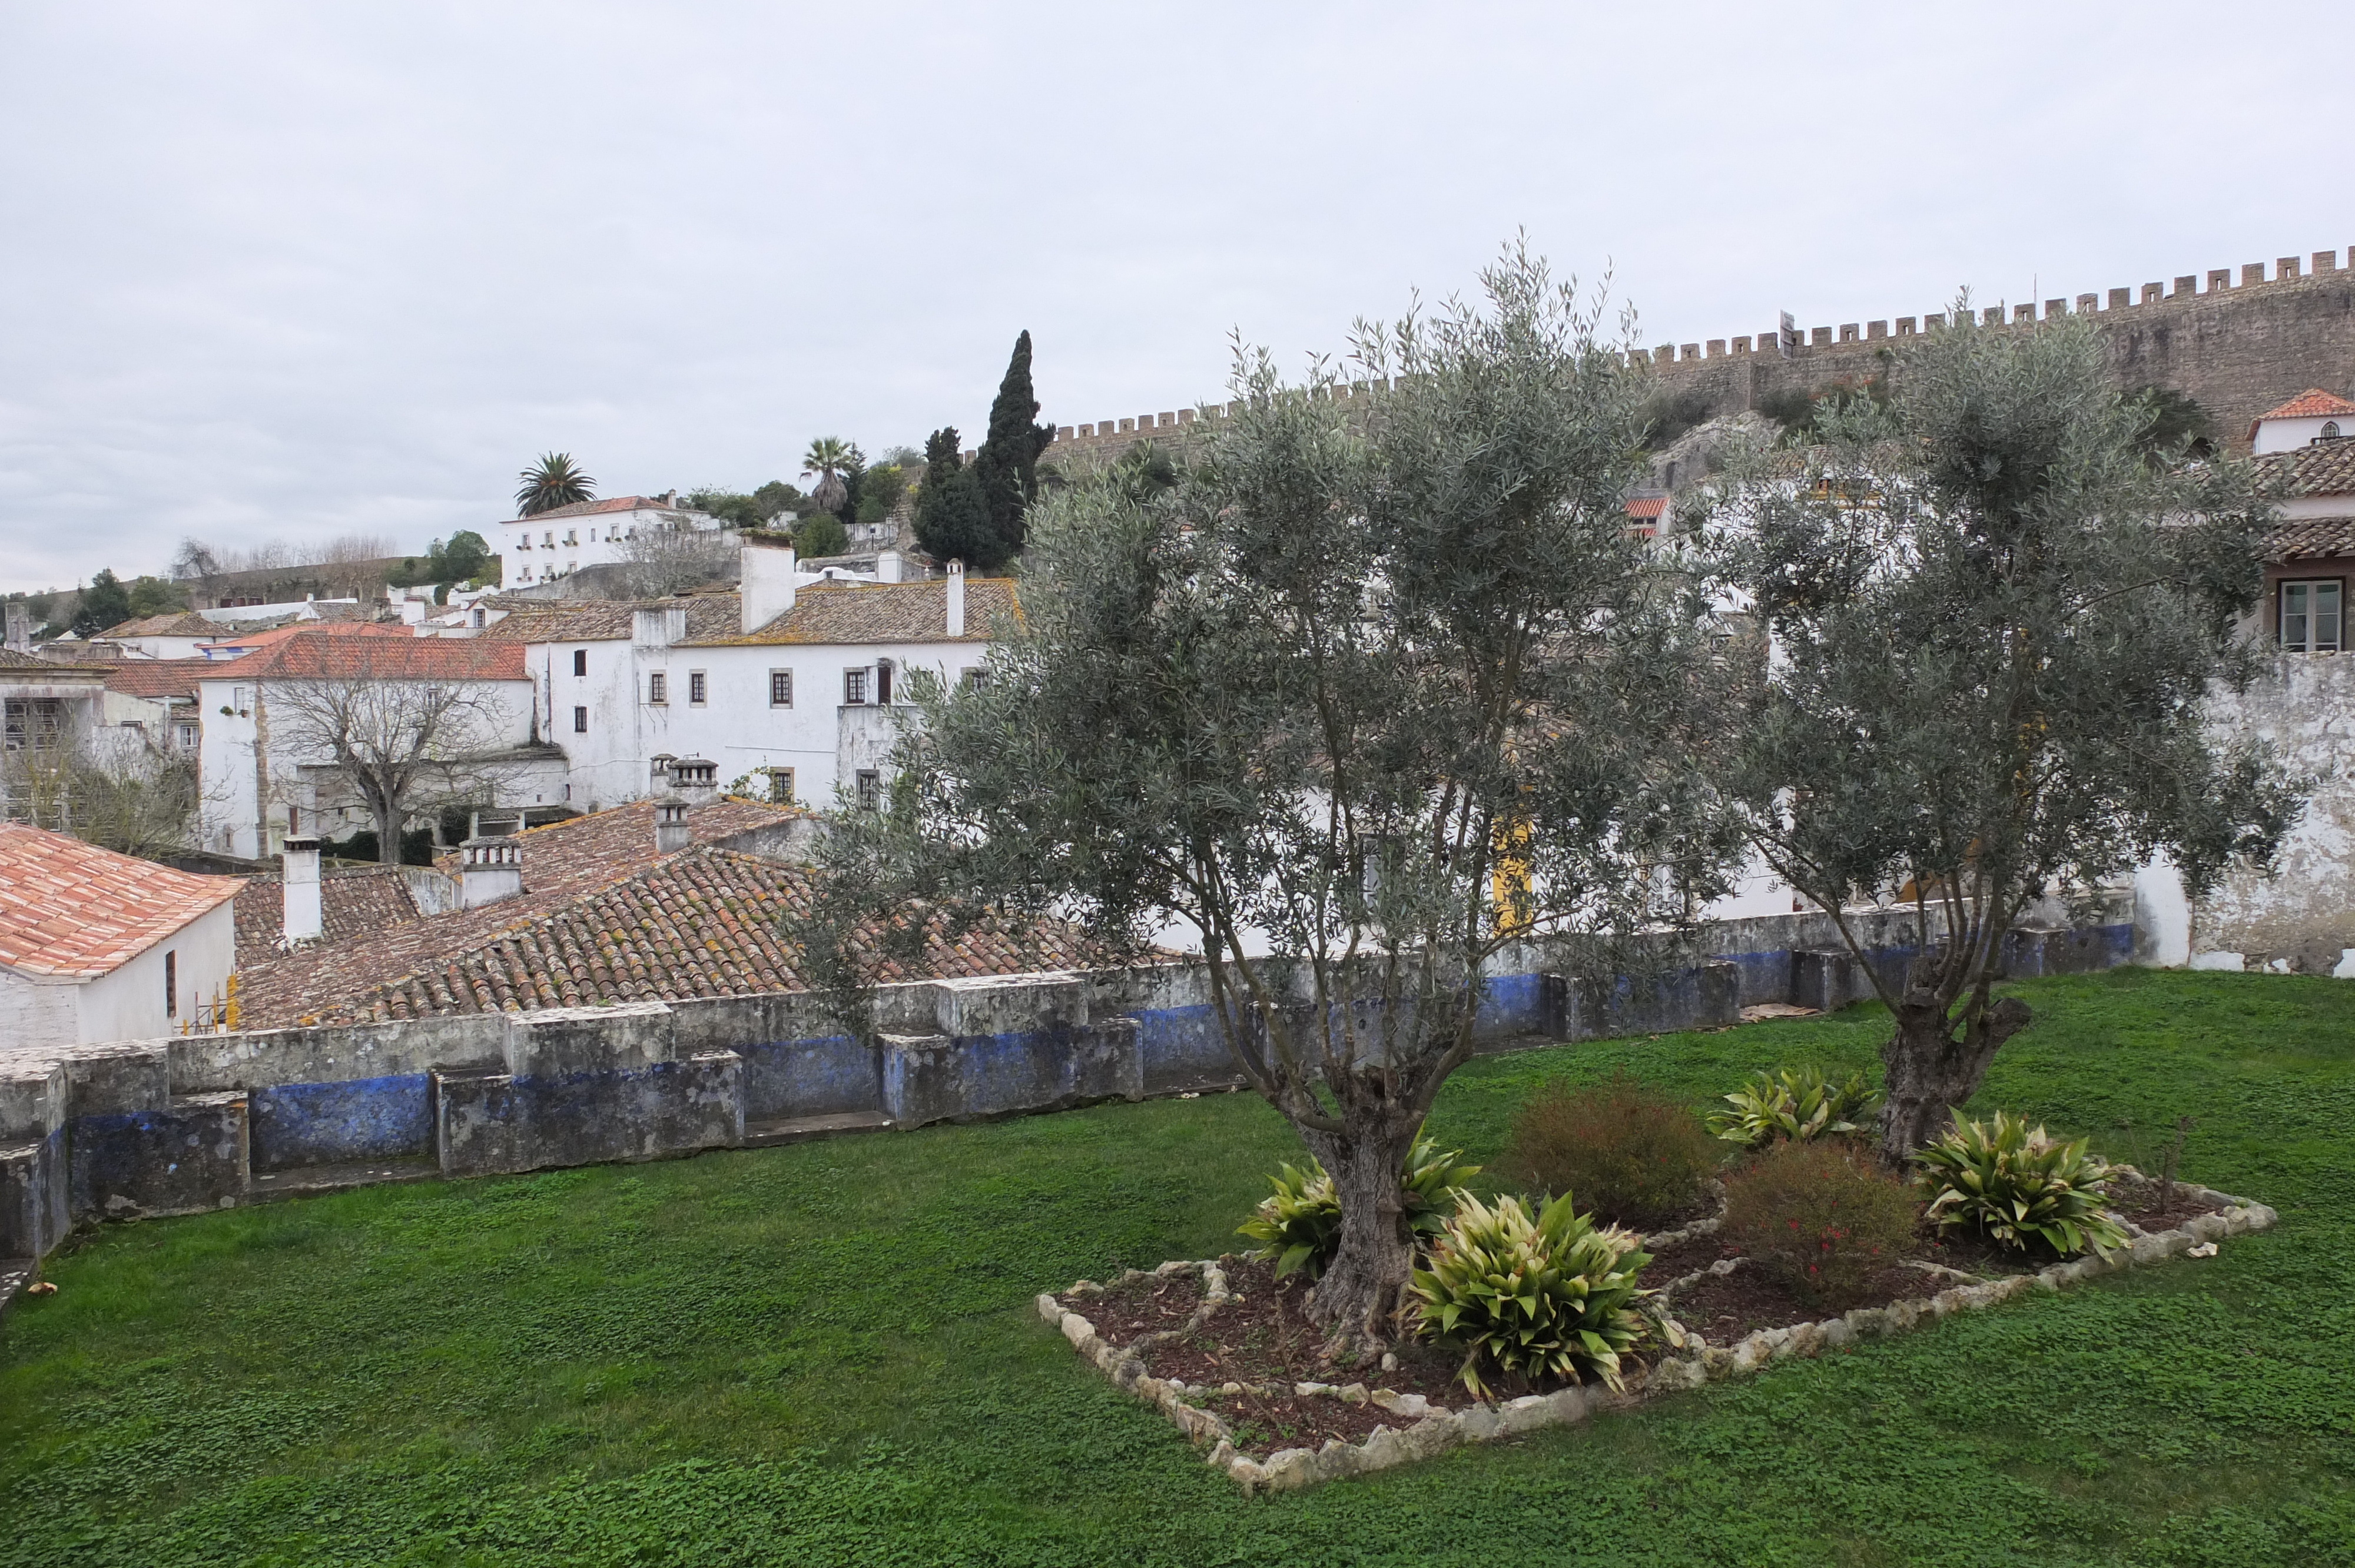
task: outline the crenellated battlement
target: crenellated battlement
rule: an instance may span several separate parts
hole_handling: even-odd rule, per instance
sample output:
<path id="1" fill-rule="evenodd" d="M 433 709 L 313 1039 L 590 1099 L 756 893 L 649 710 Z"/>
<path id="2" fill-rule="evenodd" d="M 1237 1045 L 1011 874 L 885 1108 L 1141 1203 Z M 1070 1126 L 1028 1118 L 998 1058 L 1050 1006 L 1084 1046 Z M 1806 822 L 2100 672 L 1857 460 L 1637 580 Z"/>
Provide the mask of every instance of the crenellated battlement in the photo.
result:
<path id="1" fill-rule="evenodd" d="M 1983 326 L 2021 329 L 2074 315 L 2093 319 L 2105 331 L 2122 386 L 2159 385 L 2185 392 L 2206 407 L 2227 442 L 2240 442 L 2254 416 L 2312 386 L 2355 396 L 2355 247 L 2345 253 L 2327 249 L 2261 262 L 2218 269 L 2095 292 L 1980 308 Z M 1631 350 L 1628 362 L 1661 376 L 1663 390 L 1700 392 L 1720 414 L 1753 408 L 1761 397 L 1793 389 L 1808 392 L 1870 374 L 1876 355 L 1946 324 L 1945 311 L 1806 328 L 1785 337 L 1779 327 L 1757 334 Z M 1060 426 L 1044 459 L 1108 460 L 1148 440 L 1180 447 L 1234 416 L 1240 404 L 1205 405 Z M 1334 386 L 1328 394 L 1337 401 L 1370 400 L 1390 388 L 1377 379 Z"/>

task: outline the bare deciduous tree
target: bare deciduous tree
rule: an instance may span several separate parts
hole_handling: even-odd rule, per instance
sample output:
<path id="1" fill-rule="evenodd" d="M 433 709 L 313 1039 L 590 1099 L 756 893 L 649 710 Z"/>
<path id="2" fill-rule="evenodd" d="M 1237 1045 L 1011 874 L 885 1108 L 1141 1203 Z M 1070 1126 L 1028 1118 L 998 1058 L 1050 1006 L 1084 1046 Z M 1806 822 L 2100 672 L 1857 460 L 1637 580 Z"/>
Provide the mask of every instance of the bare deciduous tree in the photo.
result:
<path id="1" fill-rule="evenodd" d="M 400 831 L 410 817 L 444 800 L 485 799 L 512 769 L 500 759 L 497 692 L 489 681 L 420 679 L 400 669 L 408 645 L 395 641 L 389 654 L 381 645 L 341 647 L 336 673 L 272 679 L 263 695 L 289 753 L 331 770 L 370 814 L 382 863 L 398 863 Z"/>
<path id="2" fill-rule="evenodd" d="M 88 726 L 68 719 L 53 728 L 29 729 L 0 758 L 0 796 L 7 818 L 61 832 L 117 853 L 148 858 L 193 848 L 198 828 L 199 785 L 195 755 L 161 747 L 138 727 Z"/>
<path id="3" fill-rule="evenodd" d="M 661 524 L 635 528 L 617 544 L 617 555 L 630 567 L 631 590 L 641 595 L 657 597 L 701 586 L 726 575 L 730 551 L 721 532 L 693 527 L 681 514 L 665 513 Z"/>

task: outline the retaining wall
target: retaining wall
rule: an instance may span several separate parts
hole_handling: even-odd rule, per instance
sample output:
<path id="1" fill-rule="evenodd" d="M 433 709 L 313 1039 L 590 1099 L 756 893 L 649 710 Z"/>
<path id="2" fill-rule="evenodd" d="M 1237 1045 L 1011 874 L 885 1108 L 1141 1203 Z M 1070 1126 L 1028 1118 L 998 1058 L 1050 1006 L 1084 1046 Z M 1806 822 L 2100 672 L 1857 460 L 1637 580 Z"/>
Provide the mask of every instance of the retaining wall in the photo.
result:
<path id="1" fill-rule="evenodd" d="M 1108 971 L 917 982 L 879 991 L 872 1043 L 848 1038 L 815 997 L 788 993 L 192 1036 L 0 1054 L 0 1262 L 39 1258 L 81 1220 L 197 1212 L 281 1194 L 419 1175 L 472 1175 L 681 1155 L 833 1131 L 920 1126 L 1239 1085 L 1199 962 Z M 1908 915 L 1859 910 L 1847 917 L 1869 948 L 1864 965 L 1848 956 L 1831 919 L 1819 914 L 1735 920 L 1709 928 L 1700 958 L 1632 955 L 1634 972 L 1597 967 L 1593 951 L 1561 941 L 1515 945 L 1498 957 L 1476 1030 L 1481 1049 L 1732 1023 L 1745 1005 L 1794 1000 L 1831 1008 L 1871 992 L 1867 966 L 1895 975 L 1919 947 Z M 2023 927 L 2006 947 L 2013 973 L 2108 967 L 2130 953 L 2129 898 L 2083 924 Z M 1299 976 L 1273 969 L 1273 981 L 1304 1009 L 1310 993 Z"/>

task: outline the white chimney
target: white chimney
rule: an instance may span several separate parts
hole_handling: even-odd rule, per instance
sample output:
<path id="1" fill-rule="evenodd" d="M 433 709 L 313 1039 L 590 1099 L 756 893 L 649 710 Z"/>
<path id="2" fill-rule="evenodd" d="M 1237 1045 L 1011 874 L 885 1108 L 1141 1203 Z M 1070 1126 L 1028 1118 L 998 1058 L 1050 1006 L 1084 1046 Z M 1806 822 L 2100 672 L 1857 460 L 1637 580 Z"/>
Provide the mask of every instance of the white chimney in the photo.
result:
<path id="1" fill-rule="evenodd" d="M 633 619 L 633 641 L 636 646 L 657 650 L 666 649 L 685 636 L 687 613 L 684 608 L 654 607 L 634 609 Z"/>
<path id="2" fill-rule="evenodd" d="M 707 759 L 689 758 L 676 759 L 670 766 L 670 788 L 675 800 L 683 806 L 698 806 L 709 803 L 717 798 L 716 763 Z"/>
<path id="3" fill-rule="evenodd" d="M 747 634 L 757 630 L 794 607 L 797 569 L 795 552 L 789 546 L 781 550 L 748 545 L 741 549 L 740 591 L 741 630 Z"/>
<path id="4" fill-rule="evenodd" d="M 320 851 L 316 838 L 289 835 L 282 842 L 282 882 L 283 899 L 283 938 L 289 944 L 314 939 L 323 934 Z"/>
<path id="5" fill-rule="evenodd" d="M 687 806 L 682 800 L 657 801 L 655 808 L 655 847 L 658 855 L 666 856 L 686 849 L 692 839 L 687 821 Z"/>
<path id="6" fill-rule="evenodd" d="M 902 580 L 903 558 L 900 553 L 895 549 L 879 551 L 878 555 L 876 575 L 878 582 L 888 583 L 898 583 Z"/>
<path id="7" fill-rule="evenodd" d="M 945 592 L 946 603 L 946 636 L 952 639 L 961 638 L 964 634 L 965 585 L 964 563 L 960 560 L 952 560 L 948 566 Z"/>
<path id="8" fill-rule="evenodd" d="M 512 837 L 472 838 L 461 845 L 461 877 L 463 906 L 472 908 L 519 895 L 523 891 L 520 842 Z"/>

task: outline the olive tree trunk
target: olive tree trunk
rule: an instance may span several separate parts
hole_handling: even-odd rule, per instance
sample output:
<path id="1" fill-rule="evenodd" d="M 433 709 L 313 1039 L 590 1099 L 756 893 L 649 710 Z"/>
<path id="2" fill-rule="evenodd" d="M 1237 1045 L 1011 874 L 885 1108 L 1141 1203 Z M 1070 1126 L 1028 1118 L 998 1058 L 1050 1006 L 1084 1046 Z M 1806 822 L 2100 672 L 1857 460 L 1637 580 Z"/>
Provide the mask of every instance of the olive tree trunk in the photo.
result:
<path id="1" fill-rule="evenodd" d="M 1933 959 L 1917 959 L 1902 997 L 1893 1011 L 1895 1028 L 1881 1054 L 1885 1068 L 1884 1098 L 1880 1125 L 1880 1152 L 1887 1165 L 1901 1166 L 1914 1150 L 1944 1133 L 1953 1111 L 1975 1095 L 1998 1048 L 2030 1022 L 2030 1010 L 2014 997 L 1990 1002 L 1990 980 L 1983 978 L 1972 988 L 1961 1017 L 1954 1015 L 1954 997 L 1928 980 Z"/>
<path id="2" fill-rule="evenodd" d="M 1341 1234 L 1336 1255 L 1316 1286 L 1308 1305 L 1310 1317 L 1330 1330 L 1336 1350 L 1356 1345 L 1369 1348 L 1395 1340 L 1414 1261 L 1412 1237 L 1402 1197 L 1401 1175 L 1422 1120 L 1398 1108 L 1345 1107 L 1341 1131 L 1330 1132 L 1302 1128 L 1304 1137 L 1334 1181 L 1341 1211 Z"/>

